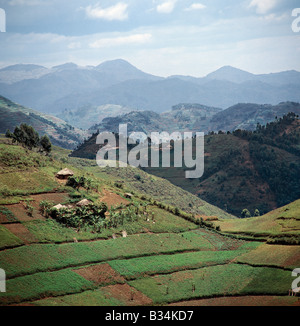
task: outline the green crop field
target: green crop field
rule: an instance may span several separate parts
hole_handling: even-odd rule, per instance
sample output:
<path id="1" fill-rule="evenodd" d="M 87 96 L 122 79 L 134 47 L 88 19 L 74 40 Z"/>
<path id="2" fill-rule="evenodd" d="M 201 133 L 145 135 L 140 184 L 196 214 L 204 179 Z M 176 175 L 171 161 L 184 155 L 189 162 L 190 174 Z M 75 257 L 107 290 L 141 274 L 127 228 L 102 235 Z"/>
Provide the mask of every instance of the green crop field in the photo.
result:
<path id="1" fill-rule="evenodd" d="M 152 275 L 165 273 L 169 274 L 175 271 L 184 270 L 191 270 L 206 266 L 227 264 L 238 256 L 245 252 L 245 250 L 230 251 L 210 251 L 186 253 L 160 256 L 154 256 L 122 260 L 114 260 L 109 263 L 112 268 L 128 279 L 133 279 L 143 277 L 146 275 Z"/>
<path id="2" fill-rule="evenodd" d="M 300 247 L 294 241 L 299 232 L 298 201 L 264 216 L 241 220 L 163 180 L 136 169 L 98 169 L 92 161 L 68 157 L 69 151 L 56 147 L 50 156 L 45 156 L 16 145 L 8 145 L 0 140 L 0 268 L 5 270 L 7 278 L 7 293 L 0 293 L 0 305 L 23 304 L 42 306 L 77 306 L 86 305 L 103 306 L 158 305 L 179 304 L 193 299 L 198 305 L 204 300 L 232 300 L 236 296 L 254 302 L 253 296 L 260 302 L 284 304 L 293 305 L 297 301 L 288 297 L 292 279 L 290 272 L 300 264 Z M 58 204 L 67 205 L 73 209 L 83 199 L 89 200 L 91 205 L 107 204 L 106 214 L 96 228 L 93 223 L 87 224 L 89 208 L 77 211 L 83 215 L 82 224 L 72 225 L 55 218 L 51 207 Z M 71 169 L 75 175 L 89 181 L 88 186 L 84 185 L 74 188 L 54 176 L 63 167 Z M 216 219 L 211 222 L 204 221 L 200 216 L 212 216 Z M 40 204 L 50 207 L 48 216 Z M 92 215 L 92 221 L 98 220 Z M 271 238 L 283 236 L 287 238 Z M 114 222 L 112 216 L 117 216 Z"/>
<path id="3" fill-rule="evenodd" d="M 177 272 L 170 275 L 162 275 L 135 280 L 128 283 L 134 287 L 144 293 L 156 303 L 159 304 L 166 302 L 173 302 L 198 298 L 212 297 L 231 295 L 256 295 L 261 294 L 265 295 L 280 294 L 286 294 L 286 289 L 290 284 L 290 272 L 274 269 L 262 268 L 239 265 L 233 265 L 205 267 L 201 269 Z"/>
<path id="4" fill-rule="evenodd" d="M 4 227 L 5 226 L 0 225 L 0 249 L 6 249 L 4 248 L 14 247 L 23 244 L 22 240 L 21 240 Z"/>

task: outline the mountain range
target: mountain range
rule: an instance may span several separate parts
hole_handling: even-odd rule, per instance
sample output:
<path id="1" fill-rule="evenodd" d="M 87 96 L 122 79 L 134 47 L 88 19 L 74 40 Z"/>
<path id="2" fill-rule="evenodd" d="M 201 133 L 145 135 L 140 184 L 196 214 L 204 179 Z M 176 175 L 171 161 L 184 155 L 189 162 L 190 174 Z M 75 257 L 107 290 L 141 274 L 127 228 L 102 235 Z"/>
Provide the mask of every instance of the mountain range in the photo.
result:
<path id="1" fill-rule="evenodd" d="M 171 133 L 175 131 L 182 132 L 188 131 L 195 132 L 203 132 L 207 134 L 213 131 L 231 132 L 237 129 L 250 130 L 255 130 L 258 123 L 264 125 L 291 112 L 300 115 L 300 104 L 293 102 L 284 102 L 274 106 L 270 105 L 246 104 L 237 104 L 227 109 L 223 110 L 219 108 L 206 106 L 194 103 L 181 103 L 173 106 L 171 110 L 160 114 L 152 111 L 135 111 L 129 108 L 116 105 L 111 105 L 95 106 L 87 105 L 81 110 L 64 110 L 58 117 L 36 111 L 15 103 L 0 95 L 0 133 L 5 133 L 7 129 L 13 131 L 16 126 L 22 123 L 26 123 L 33 126 L 41 135 L 47 134 L 54 145 L 58 145 L 69 149 L 73 149 L 94 133 L 106 131 L 119 132 L 119 124 L 127 124 L 128 128 L 128 132 L 143 132 L 147 134 L 165 131 Z"/>
<path id="2" fill-rule="evenodd" d="M 258 123 L 264 125 L 291 112 L 300 115 L 300 104 L 293 102 L 283 102 L 276 105 L 263 105 L 247 103 L 243 103 L 237 104 L 224 110 L 220 108 L 206 106 L 198 104 L 193 104 L 183 103 L 173 106 L 172 110 L 159 114 L 152 111 L 134 111 L 118 116 L 105 118 L 101 123 L 93 125 L 90 129 L 91 132 L 103 131 L 118 132 L 119 128 L 119 124 L 128 124 L 128 132 L 142 132 L 149 134 L 156 131 L 159 132 L 165 131 L 171 133 L 175 131 L 179 132 L 183 132 L 187 131 L 208 133 L 212 131 L 216 132 L 220 131 L 225 132 L 229 131 L 231 132 L 237 129 L 250 130 L 255 130 Z"/>
<path id="3" fill-rule="evenodd" d="M 238 216 L 245 207 L 253 212 L 257 209 L 261 212 L 265 213 L 271 210 L 284 205 L 299 198 L 300 190 L 298 179 L 300 171 L 299 156 L 300 122 L 299 117 L 293 113 L 289 113 L 263 126 L 259 125 L 254 132 L 238 129 L 233 132 L 211 133 L 205 136 L 205 173 L 200 179 L 187 179 L 185 175 L 186 168 L 174 168 L 172 164 L 170 168 L 141 168 L 146 172 L 161 177 L 218 207 Z M 153 127 L 160 128 L 167 120 L 163 121 L 157 113 L 147 112 L 133 112 L 125 115 L 121 118 L 106 118 L 100 127 L 116 132 L 119 123 L 128 123 L 129 134 L 132 130 L 147 132 Z M 98 133 L 94 133 L 91 137 L 78 147 L 70 156 L 94 160 L 100 147 L 96 142 Z M 274 112 L 285 106 L 283 102 L 274 108 Z M 294 106 L 300 113 L 300 104 Z M 174 154 L 171 148 L 171 161 Z M 292 103 L 288 103 L 287 107 L 292 106 Z M 235 108 L 229 108 L 229 113 Z M 173 113 L 177 112 L 175 107 Z M 174 123 L 170 121 L 170 126 Z"/>
<path id="4" fill-rule="evenodd" d="M 0 94 L 16 102 L 39 111 L 57 115 L 61 114 L 65 109 L 72 110 L 83 110 L 87 106 L 117 105 L 138 110 L 149 110 L 159 113 L 169 111 L 176 103 L 200 103 L 207 106 L 218 107 L 224 109 L 239 103 L 276 104 L 280 102 L 291 101 L 300 102 L 300 72 L 294 71 L 289 71 L 271 74 L 257 75 L 228 66 L 223 67 L 212 73 L 200 78 L 176 75 L 165 78 L 148 74 L 138 69 L 126 61 L 119 59 L 118 60 L 108 61 L 96 66 L 81 67 L 73 63 L 69 63 L 49 68 L 36 65 L 15 65 L 0 69 Z"/>

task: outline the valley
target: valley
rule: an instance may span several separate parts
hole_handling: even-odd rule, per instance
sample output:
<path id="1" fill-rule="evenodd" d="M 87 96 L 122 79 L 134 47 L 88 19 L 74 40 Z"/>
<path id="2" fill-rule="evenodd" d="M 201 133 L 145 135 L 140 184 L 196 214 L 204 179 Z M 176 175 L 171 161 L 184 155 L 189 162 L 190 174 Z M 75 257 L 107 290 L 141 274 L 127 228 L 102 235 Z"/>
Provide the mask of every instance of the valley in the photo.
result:
<path id="1" fill-rule="evenodd" d="M 11 145 L 9 139 L 1 139 L 0 174 L 1 185 L 0 212 L 0 255 L 1 267 L 7 272 L 7 293 L 0 293 L 0 305 L 50 306 L 63 305 L 87 305 L 124 306 L 182 304 L 209 305 L 234 303 L 237 296 L 246 304 L 273 305 L 295 305 L 299 303 L 297 297 L 288 296 L 291 280 L 291 271 L 299 265 L 299 215 L 298 202 L 264 216 L 241 220 L 207 203 L 164 180 L 140 171 L 142 183 L 134 178 L 136 172 L 133 168 L 119 169 L 100 169 L 90 160 L 68 157 L 69 151 L 54 146 L 51 157 L 43 156 L 16 145 Z M 133 206 L 148 212 L 135 220 L 126 220 L 118 226 L 108 226 L 97 232 L 88 226 L 77 228 L 65 225 L 51 217 L 45 217 L 41 209 L 43 203 L 74 205 L 83 199 L 88 199 L 94 206 L 106 201 L 124 211 Z M 54 176 L 62 167 L 68 167 L 76 175 L 91 179 L 91 188 L 80 187 L 76 190 Z M 284 228 L 271 228 L 272 222 L 287 223 Z M 128 191 L 133 196 L 129 199 L 125 197 Z M 12 181 L 13 177 L 19 181 L 15 185 Z M 195 203 L 192 207 L 186 203 Z"/>
<path id="2" fill-rule="evenodd" d="M 152 168 L 150 164 L 141 170 L 165 179 L 177 186 L 238 217 L 244 209 L 248 209 L 253 215 L 256 209 L 260 212 L 260 215 L 287 204 L 299 198 L 300 193 L 298 180 L 299 170 L 299 119 L 293 113 L 270 123 L 265 127 L 253 131 L 245 130 L 236 130 L 232 132 L 211 132 L 205 136 L 204 147 L 204 175 L 198 179 L 186 179 L 185 174 L 187 167 L 175 168 L 173 161 L 173 147 L 171 151 L 171 168 Z M 157 116 L 156 123 L 148 123 L 154 120 L 150 114 L 144 113 L 134 113 L 124 116 L 122 120 L 118 118 L 110 118 L 108 124 L 102 123 L 103 128 L 100 132 L 107 130 L 117 132 L 118 123 L 128 123 L 129 131 L 133 131 L 135 126 L 139 132 L 151 132 L 156 125 L 157 129 L 162 121 Z M 95 160 L 100 147 L 96 143 L 97 132 L 87 140 L 74 151 L 71 156 Z M 136 125 L 132 125 L 131 121 L 136 121 Z M 149 152 L 149 162 L 151 156 Z"/>
<path id="3" fill-rule="evenodd" d="M 284 95 L 278 90 L 289 81 L 298 88 L 299 77 L 297 72 L 287 72 L 270 75 L 254 75 L 227 66 L 203 78 L 176 76 L 163 78 L 144 73 L 123 60 L 117 60 L 94 67 L 80 67 L 72 63 L 50 67 L 19 65 L 0 70 L 0 174 L 0 268 L 6 272 L 6 293 L 0 293 L 0 306 L 231 306 L 298 306 L 299 298 L 291 295 L 292 271 L 300 265 L 299 154 L 299 120 L 300 106 L 297 96 Z M 98 133 L 103 131 L 118 132 L 119 124 L 128 124 L 128 132 L 204 132 L 204 175 L 198 179 L 185 179 L 186 168 L 132 168 L 100 168 L 95 159 L 100 146 L 95 143 Z M 45 134 L 53 144 L 45 150 L 41 143 Z M 32 130 L 37 131 L 40 137 L 30 146 Z M 171 166 L 174 160 L 174 142 L 170 142 Z M 68 177 L 58 178 L 58 172 L 67 168 Z M 264 84 L 264 96 L 255 93 Z M 20 123 L 29 134 L 20 134 Z"/>

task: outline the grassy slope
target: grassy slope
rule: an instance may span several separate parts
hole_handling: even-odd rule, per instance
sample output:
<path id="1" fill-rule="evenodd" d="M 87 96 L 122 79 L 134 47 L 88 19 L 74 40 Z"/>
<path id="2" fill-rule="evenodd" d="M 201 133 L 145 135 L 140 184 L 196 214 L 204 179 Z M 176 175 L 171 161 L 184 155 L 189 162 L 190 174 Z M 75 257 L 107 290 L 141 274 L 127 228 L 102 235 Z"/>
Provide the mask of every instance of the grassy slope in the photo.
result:
<path id="1" fill-rule="evenodd" d="M 263 255 L 265 247 L 259 243 L 233 239 L 207 230 L 196 230 L 196 225 L 157 207 L 150 207 L 154 210 L 156 225 L 145 221 L 130 225 L 127 230 L 130 235 L 126 238 L 111 239 L 112 233 L 120 233 L 122 229 L 112 230 L 100 235 L 68 229 L 51 220 L 28 219 L 20 222 L 41 243 L 24 245 L 18 237 L 6 231 L 5 224 L 1 225 L 2 237 L 2 249 L 7 246 L 14 248 L 0 251 L 0 268 L 4 268 L 9 278 L 7 284 L 8 292 L 0 295 L 1 304 L 24 302 L 38 300 L 34 304 L 43 305 L 76 305 L 80 304 L 119 305 L 126 304 L 112 288 L 94 283 L 73 272 L 73 269 L 103 262 L 107 262 L 117 271 L 132 281 L 125 282 L 151 298 L 155 303 L 174 302 L 180 300 L 229 294 L 247 295 L 252 294 L 282 295 L 287 292 L 290 280 L 290 272 L 281 270 L 282 266 L 290 269 L 295 263 L 293 259 L 299 247 L 295 246 L 286 250 L 284 246 L 278 246 L 284 255 L 284 260 L 274 257 L 272 262 L 264 262 L 274 268 L 236 265 L 235 260 L 241 264 L 264 265 Z M 184 208 L 191 208 L 188 204 L 191 198 L 194 206 L 195 198 L 166 182 L 140 171 L 141 180 L 135 178 L 137 170 L 122 170 L 116 169 L 110 173 L 107 169 L 99 171 L 90 161 L 66 157 L 67 151 L 56 148 L 53 154 L 54 159 L 30 152 L 20 147 L 1 144 L 0 157 L 0 181 L 5 181 L 5 188 L 1 196 L 2 205 L 8 202 L 17 202 L 21 199 L 32 198 L 34 193 L 52 190 L 74 192 L 57 182 L 54 176 L 56 171 L 62 167 L 68 166 L 77 174 L 85 174 L 91 176 L 101 192 L 104 188 L 122 194 L 129 189 L 156 197 L 160 200 L 168 201 Z M 115 181 L 127 181 L 127 176 L 129 180 L 121 190 L 114 185 Z M 20 183 L 10 184 L 9 179 L 13 180 L 13 175 L 19 173 Z M 204 203 L 202 207 L 213 210 L 209 214 L 217 215 L 218 210 Z M 83 196 L 95 198 L 102 194 L 81 192 Z M 261 259 L 254 260 L 256 256 L 250 253 L 262 250 Z M 78 243 L 60 243 L 65 241 L 72 242 L 72 237 L 86 241 Z M 88 241 L 99 237 L 108 240 Z M 192 291 L 192 284 L 196 284 L 196 292 Z M 41 187 L 41 183 L 46 182 L 47 187 Z M 166 295 L 166 285 L 171 284 Z M 44 178 L 38 177 L 42 170 Z M 15 214 L 17 221 L 20 215 Z M 168 197 L 170 192 L 174 197 Z M 273 282 L 275 276 L 278 282 Z M 45 297 L 50 299 L 39 300 Z M 3 208 L 9 209 L 7 205 Z"/>
<path id="2" fill-rule="evenodd" d="M 14 128 L 22 123 L 26 123 L 34 127 L 40 135 L 47 134 L 50 136 L 51 140 L 54 144 L 58 144 L 68 148 L 74 148 L 78 143 L 82 141 L 84 137 L 88 136 L 88 133 L 79 129 L 72 127 L 62 120 L 56 117 L 43 114 L 15 103 L 1 96 L 0 97 L 0 133 L 5 133 L 8 128 L 13 132 Z"/>
<path id="3" fill-rule="evenodd" d="M 22 240 L 21 240 L 13 234 L 6 229 L 6 228 L 1 225 L 0 226 L 0 249 L 10 248 L 11 247 L 15 247 L 23 244 Z"/>
<path id="4" fill-rule="evenodd" d="M 233 218 L 234 216 L 217 207 L 210 204 L 198 197 L 162 178 L 151 175 L 139 169 L 132 168 L 132 167 L 116 169 L 106 169 L 108 168 L 100 169 L 96 166 L 89 169 L 94 172 L 94 174 L 102 178 L 108 178 L 117 182 L 123 182 L 125 187 L 132 191 L 154 198 L 155 200 L 164 202 L 168 205 L 179 208 L 187 212 L 198 215 L 215 216 L 222 218 Z"/>
<path id="5" fill-rule="evenodd" d="M 120 192 L 134 191 L 140 195 L 143 194 L 172 206 L 177 207 L 189 213 L 226 218 L 231 218 L 235 217 L 222 210 L 173 185 L 169 182 L 163 179 L 151 176 L 144 172 L 130 167 L 118 169 L 99 168 L 95 161 L 67 157 L 69 151 L 59 148 L 55 148 L 52 158 L 44 157 L 18 146 L 11 146 L 6 144 L 0 143 L 0 194 L 16 196 L 49 191 L 63 189 L 57 183 L 54 177 L 57 171 L 66 166 L 70 168 L 79 175 L 93 176 L 96 179 L 99 186 L 104 185 L 116 189 L 113 181 L 121 181 L 124 185 L 124 189 L 117 189 Z M 139 181 L 135 178 L 138 173 L 142 177 Z"/>
<path id="6" fill-rule="evenodd" d="M 174 302 L 187 299 L 198 298 L 202 298 L 214 296 L 236 295 L 271 294 L 286 294 L 286 290 L 290 285 L 290 272 L 268 268 L 256 268 L 244 265 L 230 264 L 226 266 L 215 266 L 207 267 L 202 269 L 177 272 L 170 275 L 160 275 L 131 281 L 130 284 L 150 297 L 155 303 L 160 304 L 166 302 Z"/>
<path id="7" fill-rule="evenodd" d="M 284 237 L 293 237 L 299 240 L 300 234 L 300 199 L 294 202 L 270 212 L 262 216 L 243 219 L 225 220 L 214 222 L 215 224 L 220 226 L 222 231 L 235 234 L 244 234 L 249 236 L 260 237 L 264 239 L 269 239 L 269 242 L 271 242 Z"/>

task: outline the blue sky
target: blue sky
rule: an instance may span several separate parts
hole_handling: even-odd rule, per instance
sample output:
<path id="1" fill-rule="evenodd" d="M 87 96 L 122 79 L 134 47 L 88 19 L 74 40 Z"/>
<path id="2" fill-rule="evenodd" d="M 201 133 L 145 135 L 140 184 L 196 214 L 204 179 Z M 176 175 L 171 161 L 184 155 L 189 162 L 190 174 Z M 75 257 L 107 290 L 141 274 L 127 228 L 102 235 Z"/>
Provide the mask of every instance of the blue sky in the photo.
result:
<path id="1" fill-rule="evenodd" d="M 293 33 L 291 26 L 293 21 L 292 10 L 300 6 L 299 0 L 159 0 L 102 0 L 98 1 L 86 0 L 0 0 L 0 8 L 5 9 L 7 22 L 6 33 L 0 33 L 0 67 L 18 63 L 32 63 L 44 65 L 49 67 L 67 62 L 73 62 L 83 66 L 90 65 L 97 65 L 104 61 L 120 58 L 127 60 L 144 71 L 161 76 L 167 76 L 176 74 L 189 75 L 200 77 L 226 64 L 255 73 L 267 73 L 293 69 L 300 71 L 300 33 Z"/>

